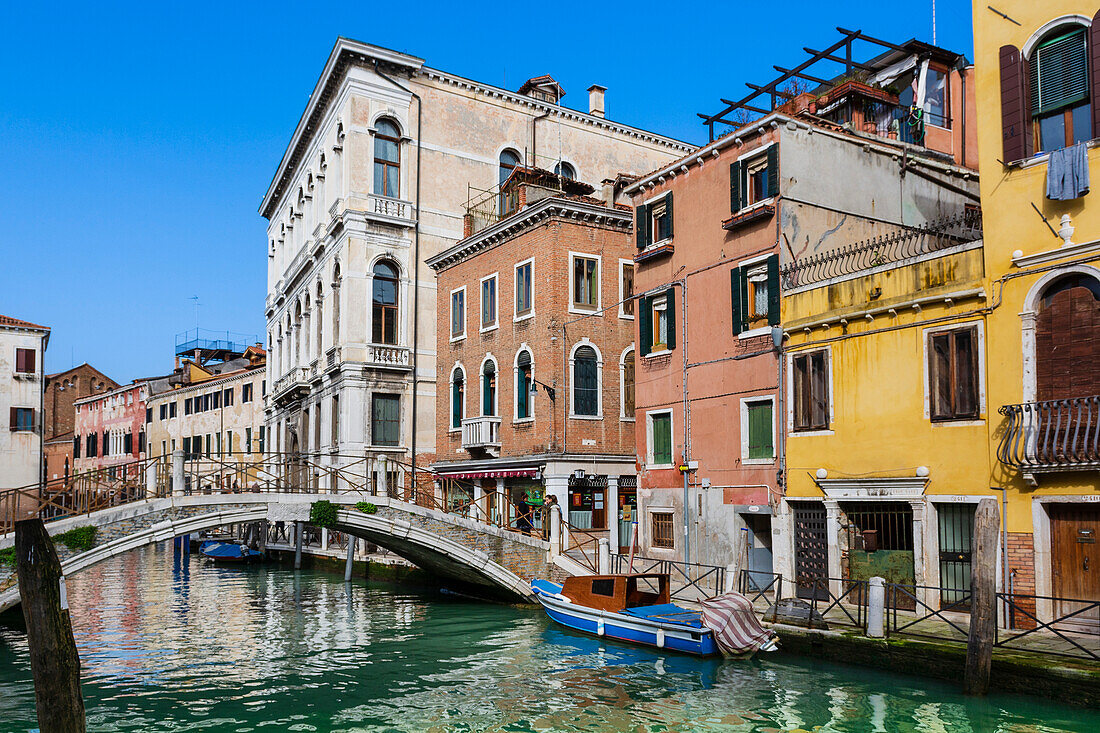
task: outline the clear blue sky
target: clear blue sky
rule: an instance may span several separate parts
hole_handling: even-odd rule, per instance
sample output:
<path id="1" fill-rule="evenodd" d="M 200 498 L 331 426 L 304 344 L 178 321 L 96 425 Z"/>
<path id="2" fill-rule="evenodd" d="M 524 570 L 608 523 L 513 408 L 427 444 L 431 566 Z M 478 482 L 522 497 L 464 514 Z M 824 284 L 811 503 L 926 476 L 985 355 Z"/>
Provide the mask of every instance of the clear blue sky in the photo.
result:
<path id="1" fill-rule="evenodd" d="M 583 107 L 590 83 L 608 86 L 608 116 L 699 144 L 706 136 L 694 113 L 720 109 L 719 97 L 740 97 L 746 81 L 763 84 L 775 77 L 771 65 L 793 66 L 804 58 L 802 47 L 822 48 L 837 39 L 836 25 L 890 40 L 931 39 L 931 0 L 896 5 L 862 1 L 840 3 L 798 1 L 781 3 L 509 3 L 475 8 L 463 3 L 59 3 L 6 3 L 0 14 L 0 247 L 0 313 L 52 326 L 46 369 L 57 372 L 86 360 L 120 382 L 171 370 L 174 334 L 196 324 L 192 295 L 200 298 L 199 325 L 262 335 L 266 271 L 265 226 L 257 207 L 338 34 L 419 55 L 434 67 L 513 89 L 530 76 L 552 73 L 566 89 L 565 105 Z M 972 57 L 970 4 L 959 0 L 937 2 L 938 44 Z"/>

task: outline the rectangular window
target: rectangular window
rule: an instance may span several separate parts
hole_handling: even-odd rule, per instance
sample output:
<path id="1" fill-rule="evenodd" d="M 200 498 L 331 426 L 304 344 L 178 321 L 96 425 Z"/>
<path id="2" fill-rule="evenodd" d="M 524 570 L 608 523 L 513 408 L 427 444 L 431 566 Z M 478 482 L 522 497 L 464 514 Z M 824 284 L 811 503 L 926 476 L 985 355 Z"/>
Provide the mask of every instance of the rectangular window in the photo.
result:
<path id="1" fill-rule="evenodd" d="M 335 448 L 339 445 L 340 429 L 340 404 L 338 396 L 333 396 L 331 404 L 331 427 L 330 431 L 331 447 Z"/>
<path id="2" fill-rule="evenodd" d="M 35 373 L 36 359 L 36 352 L 34 349 L 16 348 L 16 373 L 31 374 Z"/>
<path id="3" fill-rule="evenodd" d="M 81 439 L 79 436 L 75 436 L 73 443 L 73 455 L 74 459 L 81 457 Z"/>
<path id="4" fill-rule="evenodd" d="M 495 274 L 481 280 L 481 287 L 480 291 L 481 299 L 481 329 L 484 330 L 497 326 L 497 277 Z"/>
<path id="5" fill-rule="evenodd" d="M 192 414 L 193 408 L 193 403 L 192 398 L 188 398 L 184 400 L 184 416 Z"/>
<path id="6" fill-rule="evenodd" d="M 769 171 L 766 157 L 747 162 L 747 178 L 748 182 L 747 193 L 747 206 L 764 200 L 769 197 Z"/>
<path id="7" fill-rule="evenodd" d="M 252 453 L 252 427 L 245 427 L 245 442 L 244 446 L 246 455 Z"/>
<path id="8" fill-rule="evenodd" d="M 217 409 L 221 407 L 221 392 L 219 391 L 207 396 L 210 398 L 211 404 L 212 409 Z"/>
<path id="9" fill-rule="evenodd" d="M 829 425 L 828 364 L 825 350 L 794 356 L 792 360 L 793 404 L 794 431 L 821 430 L 828 429 Z"/>
<path id="10" fill-rule="evenodd" d="M 10 411 L 10 431 L 34 431 L 34 409 L 30 408 L 12 407 Z"/>
<path id="11" fill-rule="evenodd" d="M 159 419 L 163 421 L 167 419 L 168 413 L 168 407 L 167 403 L 159 405 Z"/>
<path id="12" fill-rule="evenodd" d="M 977 418 L 979 414 L 977 350 L 977 330 L 973 327 L 929 333 L 929 400 L 930 416 L 933 421 L 946 421 Z"/>
<path id="13" fill-rule="evenodd" d="M 747 418 L 747 458 L 757 460 L 774 458 L 774 449 L 773 408 L 772 401 L 768 400 L 746 404 Z"/>
<path id="14" fill-rule="evenodd" d="M 399 417 L 399 395 L 372 394 L 372 444 L 378 446 L 398 446 L 400 442 Z"/>
<path id="15" fill-rule="evenodd" d="M 223 437 L 221 431 L 215 435 L 216 443 L 216 453 L 220 458 L 223 454 Z"/>
<path id="16" fill-rule="evenodd" d="M 182 448 L 186 458 L 188 459 L 192 458 L 191 450 L 192 444 L 192 439 L 189 437 L 184 437 L 183 440 L 183 448 Z"/>
<path id="17" fill-rule="evenodd" d="M 253 398 L 253 384 L 247 383 L 242 386 L 242 403 L 250 403 Z"/>
<path id="18" fill-rule="evenodd" d="M 668 320 L 667 299 L 663 296 L 653 300 L 652 305 L 652 319 L 653 327 L 651 335 L 651 343 L 652 351 L 659 351 L 667 348 L 668 334 Z"/>
<path id="19" fill-rule="evenodd" d="M 465 288 L 461 288 L 451 292 L 451 339 L 463 338 L 465 335 Z"/>
<path id="20" fill-rule="evenodd" d="M 175 418 L 177 415 L 177 404 L 174 400 L 173 402 L 169 404 L 169 418 Z"/>
<path id="21" fill-rule="evenodd" d="M 266 447 L 266 430 L 265 426 L 259 426 L 259 452 L 264 454 Z"/>
<path id="22" fill-rule="evenodd" d="M 515 266 L 515 317 L 519 318 L 531 314 L 533 307 L 533 292 L 532 277 L 533 263 L 529 261 Z"/>
<path id="23" fill-rule="evenodd" d="M 669 512 L 659 512 L 655 511 L 651 512 L 652 528 L 652 540 L 651 545 L 656 548 L 669 549 L 674 549 L 673 517 L 673 513 Z"/>
<path id="24" fill-rule="evenodd" d="M 599 309 L 599 262 L 598 258 L 575 255 L 572 259 L 572 304 L 575 309 L 594 311 Z"/>
<path id="25" fill-rule="evenodd" d="M 161 447 L 161 455 L 167 455 L 167 441 L 162 440 Z"/>
<path id="26" fill-rule="evenodd" d="M 773 144 L 760 154 L 748 159 L 734 161 L 730 167 L 730 204 L 732 213 L 736 213 L 745 208 L 777 196 L 779 192 L 779 172 L 778 145 Z"/>
<path id="27" fill-rule="evenodd" d="M 206 457 L 212 457 L 213 453 L 213 445 L 212 434 L 206 434 L 205 439 L 205 449 Z"/>
<path id="28" fill-rule="evenodd" d="M 668 196 L 660 201 L 650 205 L 649 211 L 651 231 L 653 234 L 654 243 L 659 243 L 671 237 L 671 214 Z"/>
<path id="29" fill-rule="evenodd" d="M 228 407 L 234 404 L 234 388 L 229 388 L 224 390 L 223 395 L 223 402 L 224 406 Z"/>
<path id="30" fill-rule="evenodd" d="M 123 437 L 123 443 L 122 450 L 123 454 L 127 455 L 131 455 L 133 452 L 133 442 L 131 433 L 126 433 Z"/>
<path id="31" fill-rule="evenodd" d="M 620 317 L 628 317 L 632 318 L 634 315 L 634 265 L 628 261 L 620 261 L 620 288 L 619 292 L 620 308 Z"/>
<path id="32" fill-rule="evenodd" d="M 649 426 L 649 463 L 653 466 L 663 466 L 672 464 L 672 416 L 670 411 L 661 413 L 652 413 L 648 414 Z"/>
<path id="33" fill-rule="evenodd" d="M 643 296 L 638 299 L 639 327 L 639 347 L 641 356 L 646 356 L 652 353 L 676 349 L 675 290 L 669 287 L 662 293 L 650 296 Z"/>

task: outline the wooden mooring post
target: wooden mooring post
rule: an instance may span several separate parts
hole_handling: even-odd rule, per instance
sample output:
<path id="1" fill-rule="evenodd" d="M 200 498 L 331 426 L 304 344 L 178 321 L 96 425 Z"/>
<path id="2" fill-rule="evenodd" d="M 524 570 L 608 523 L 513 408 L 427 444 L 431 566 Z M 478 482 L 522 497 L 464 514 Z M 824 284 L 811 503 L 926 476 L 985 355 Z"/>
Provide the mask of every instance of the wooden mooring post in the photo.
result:
<path id="1" fill-rule="evenodd" d="M 86 730 L 84 705 L 80 685 L 79 660 L 72 629 L 61 566 L 52 541 L 41 519 L 34 518 L 15 522 L 15 547 L 19 588 L 27 632 L 39 727 L 42 733 L 82 733 Z"/>
<path id="2" fill-rule="evenodd" d="M 1000 519 L 996 499 L 984 498 L 979 503 L 975 513 L 971 589 L 971 613 L 964 682 L 964 692 L 969 695 L 985 695 L 988 691 L 993 647 L 996 628 L 996 563 Z"/>

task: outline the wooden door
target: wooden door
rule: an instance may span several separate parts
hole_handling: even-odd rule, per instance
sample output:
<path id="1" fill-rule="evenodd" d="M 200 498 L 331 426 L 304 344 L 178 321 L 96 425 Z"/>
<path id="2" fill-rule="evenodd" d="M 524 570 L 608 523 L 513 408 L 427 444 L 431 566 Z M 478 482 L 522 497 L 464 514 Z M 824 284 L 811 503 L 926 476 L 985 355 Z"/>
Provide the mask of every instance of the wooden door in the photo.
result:
<path id="1" fill-rule="evenodd" d="M 1084 505 L 1052 505 L 1049 510 L 1051 521 L 1051 556 L 1053 576 L 1053 595 L 1058 598 L 1073 600 L 1056 602 L 1055 614 L 1060 617 L 1088 606 L 1077 601 L 1100 601 L 1100 506 Z M 1070 623 L 1091 623 L 1094 627 L 1100 616 L 1094 608 L 1069 619 Z"/>

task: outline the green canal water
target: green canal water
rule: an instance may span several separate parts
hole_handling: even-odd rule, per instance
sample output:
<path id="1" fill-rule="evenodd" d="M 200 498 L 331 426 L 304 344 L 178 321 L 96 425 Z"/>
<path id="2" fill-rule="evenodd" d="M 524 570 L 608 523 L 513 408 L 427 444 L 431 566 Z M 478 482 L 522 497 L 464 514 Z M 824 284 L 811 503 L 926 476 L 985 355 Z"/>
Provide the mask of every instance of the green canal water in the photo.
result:
<path id="1" fill-rule="evenodd" d="M 478 603 L 357 580 L 347 585 L 333 574 L 262 567 L 241 570 L 207 567 L 195 558 L 181 565 L 166 545 L 133 552 L 76 574 L 67 583 L 82 667 L 90 731 L 884 731 L 1100 731 L 1100 715 L 1024 697 L 964 698 L 951 686 L 920 679 L 781 656 L 744 663 L 666 656 L 574 635 L 550 624 L 538 611 Z M 29 731 L 36 727 L 25 636 L 17 627 L 0 625 L 0 731 Z"/>

